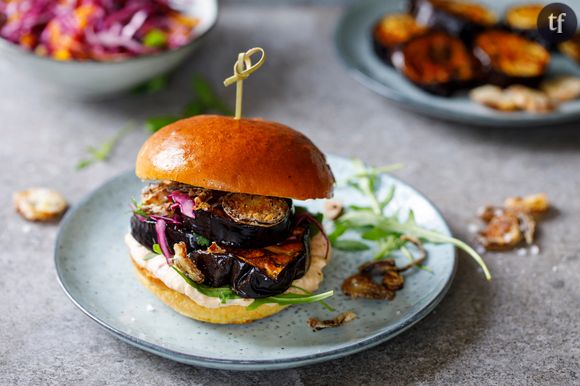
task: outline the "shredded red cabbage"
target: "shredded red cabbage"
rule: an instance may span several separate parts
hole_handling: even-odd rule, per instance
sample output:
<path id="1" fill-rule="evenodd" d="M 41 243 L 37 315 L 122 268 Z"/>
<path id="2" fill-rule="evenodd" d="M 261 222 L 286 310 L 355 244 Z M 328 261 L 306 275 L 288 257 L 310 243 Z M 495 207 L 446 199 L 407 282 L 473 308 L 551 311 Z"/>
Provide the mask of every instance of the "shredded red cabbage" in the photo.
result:
<path id="1" fill-rule="evenodd" d="M 156 215 L 152 215 L 149 217 L 155 221 L 162 220 L 167 223 L 176 224 L 181 224 L 181 222 L 176 216 L 172 218 L 165 216 Z"/>
<path id="2" fill-rule="evenodd" d="M 12 42 L 43 56 L 49 56 L 58 60 L 92 60 L 105 61 L 118 60 L 180 47 L 186 44 L 191 40 L 193 28 L 197 25 L 198 20 L 184 15 L 171 7 L 168 0 L 0 0 L 0 37 Z"/>
<path id="3" fill-rule="evenodd" d="M 171 208 L 179 207 L 182 214 L 186 216 L 191 218 L 195 218 L 194 210 L 195 206 L 194 201 L 185 193 L 178 191 L 172 191 L 168 197 L 173 200 L 175 204 Z"/>
<path id="4" fill-rule="evenodd" d="M 155 224 L 155 228 L 157 236 L 157 240 L 161 250 L 166 259 L 167 264 L 170 265 L 172 264 L 172 258 L 173 256 L 169 248 L 169 247 L 166 235 L 166 228 L 167 224 L 162 218 L 158 218 Z"/>

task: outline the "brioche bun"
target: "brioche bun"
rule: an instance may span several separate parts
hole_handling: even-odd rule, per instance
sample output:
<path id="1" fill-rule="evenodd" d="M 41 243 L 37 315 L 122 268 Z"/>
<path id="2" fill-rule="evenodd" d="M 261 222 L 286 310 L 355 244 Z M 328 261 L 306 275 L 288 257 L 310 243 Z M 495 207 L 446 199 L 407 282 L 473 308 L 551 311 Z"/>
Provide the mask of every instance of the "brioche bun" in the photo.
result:
<path id="1" fill-rule="evenodd" d="M 136 168 L 136 175 L 143 180 L 170 180 L 204 188 L 231 192 L 298 199 L 328 198 L 332 196 L 334 178 L 323 154 L 307 137 L 295 130 L 279 123 L 256 119 L 235 119 L 231 117 L 212 115 L 201 115 L 178 121 L 163 128 L 151 136 L 143 145 L 137 157 Z"/>

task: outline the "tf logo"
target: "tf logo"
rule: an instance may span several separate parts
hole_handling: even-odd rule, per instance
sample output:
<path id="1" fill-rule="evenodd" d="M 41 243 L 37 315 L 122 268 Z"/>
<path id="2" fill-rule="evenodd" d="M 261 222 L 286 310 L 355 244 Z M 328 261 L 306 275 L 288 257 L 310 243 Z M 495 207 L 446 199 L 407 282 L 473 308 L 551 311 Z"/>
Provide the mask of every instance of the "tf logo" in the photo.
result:
<path id="1" fill-rule="evenodd" d="M 557 44 L 569 39 L 575 34 L 577 27 L 577 20 L 575 12 L 568 5 L 561 3 L 552 3 L 545 6 L 540 13 L 538 17 L 537 24 L 538 29 L 543 38 L 552 43 Z"/>

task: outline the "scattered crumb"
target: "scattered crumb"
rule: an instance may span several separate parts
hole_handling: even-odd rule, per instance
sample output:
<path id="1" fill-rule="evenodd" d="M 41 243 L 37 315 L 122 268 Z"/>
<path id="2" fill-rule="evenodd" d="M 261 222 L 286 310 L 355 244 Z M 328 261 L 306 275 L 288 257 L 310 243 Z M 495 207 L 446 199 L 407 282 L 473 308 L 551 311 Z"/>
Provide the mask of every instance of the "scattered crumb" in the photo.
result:
<path id="1" fill-rule="evenodd" d="M 524 111 L 536 113 L 546 113 L 554 110 L 556 105 L 548 95 L 542 91 L 519 85 L 513 85 L 505 89 L 492 85 L 484 85 L 475 88 L 470 91 L 469 95 L 472 100 L 478 103 L 497 110 L 507 112 L 520 111 Z"/>
<path id="2" fill-rule="evenodd" d="M 131 317 L 130 320 L 131 324 L 132 323 L 136 321 L 136 318 L 135 317 Z"/>
<path id="3" fill-rule="evenodd" d="M 480 228 L 479 224 L 471 223 L 468 225 L 468 229 L 469 233 L 475 234 L 475 233 L 479 232 Z"/>
<path id="4" fill-rule="evenodd" d="M 308 324 L 314 331 L 318 331 L 323 329 L 330 328 L 338 327 L 353 320 L 357 318 L 357 316 L 354 312 L 349 311 L 342 313 L 333 319 L 325 320 L 320 320 L 316 318 L 312 318 L 308 319 Z"/>
<path id="5" fill-rule="evenodd" d="M 580 95 L 580 77 L 565 75 L 545 80 L 541 83 L 540 88 L 543 92 L 547 94 L 550 99 L 562 102 L 577 99 Z"/>
<path id="6" fill-rule="evenodd" d="M 148 312 L 152 312 L 156 310 L 155 309 L 151 304 L 147 304 L 146 309 Z"/>
<path id="7" fill-rule="evenodd" d="M 528 253 L 526 248 L 519 248 L 517 251 L 517 255 L 520 256 L 526 256 L 527 254 Z"/>
<path id="8" fill-rule="evenodd" d="M 59 217 L 64 213 L 68 206 L 66 199 L 59 192 L 45 188 L 30 188 L 30 189 L 19 191 L 13 194 L 13 203 L 16 210 L 24 219 L 31 221 L 47 221 L 55 219 Z"/>
<path id="9" fill-rule="evenodd" d="M 538 245 L 532 245 L 530 248 L 530 254 L 536 256 L 534 255 L 539 255 L 540 251 L 540 249 Z"/>

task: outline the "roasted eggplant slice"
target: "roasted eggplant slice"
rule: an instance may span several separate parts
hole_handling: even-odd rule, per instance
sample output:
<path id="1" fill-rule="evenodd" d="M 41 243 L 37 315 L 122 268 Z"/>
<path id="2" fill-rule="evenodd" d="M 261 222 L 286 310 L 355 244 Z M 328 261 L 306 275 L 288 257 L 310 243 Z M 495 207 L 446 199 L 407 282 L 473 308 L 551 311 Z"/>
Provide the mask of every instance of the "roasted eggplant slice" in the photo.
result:
<path id="1" fill-rule="evenodd" d="M 189 250 L 203 248 L 207 247 L 207 240 L 203 239 L 203 240 L 196 234 L 186 229 L 181 225 L 167 224 L 166 233 L 168 244 L 171 249 L 173 245 L 180 242 L 184 242 Z M 144 221 L 140 220 L 137 216 L 132 216 L 130 222 L 132 236 L 141 244 L 151 250 L 154 244 L 158 243 L 157 238 L 157 234 L 155 228 L 155 221 L 148 219 Z"/>
<path id="2" fill-rule="evenodd" d="M 550 60 L 550 53 L 540 44 L 513 33 L 496 29 L 483 32 L 477 36 L 474 42 L 474 54 L 482 64 L 486 82 L 504 87 L 514 84 L 519 84 L 532 87 L 537 86 L 543 77 L 548 67 Z"/>
<path id="3" fill-rule="evenodd" d="M 533 3 L 535 4 L 522 4 L 513 6 L 506 11 L 505 20 L 505 25 L 512 31 L 528 39 L 538 42 L 548 49 L 553 49 L 555 48 L 554 44 L 543 38 L 539 32 L 537 26 L 538 17 L 545 4 Z"/>
<path id="4" fill-rule="evenodd" d="M 469 86 L 476 78 L 477 69 L 476 62 L 461 40 L 441 31 L 430 31 L 409 41 L 394 51 L 392 58 L 393 65 L 410 81 L 427 92 L 443 96 L 448 96 L 458 89 Z"/>
<path id="5" fill-rule="evenodd" d="M 184 224 L 194 232 L 222 245 L 241 248 L 249 248 L 267 246 L 281 241 L 287 238 L 292 224 L 291 218 L 292 210 L 291 200 L 238 194 L 230 194 L 225 196 L 206 210 L 194 210 L 195 218 L 184 217 Z"/>
<path id="6" fill-rule="evenodd" d="M 181 215 L 185 230 L 201 235 L 220 244 L 233 247 L 248 248 L 266 246 L 286 239 L 290 231 L 292 212 L 292 201 L 287 199 L 234 193 L 228 193 L 200 188 L 169 181 L 164 181 L 149 185 L 143 190 L 141 198 L 142 202 L 141 209 L 147 215 L 158 215 L 171 217 L 175 214 Z M 184 193 L 194 202 L 193 217 L 183 215 L 169 196 L 176 191 Z"/>
<path id="7" fill-rule="evenodd" d="M 310 264 L 309 245 L 309 231 L 307 226 L 299 226 L 294 228 L 291 237 L 284 242 L 259 249 L 242 249 L 224 248 L 214 245 L 206 250 L 196 250 L 187 255 L 205 276 L 205 284 L 213 287 L 230 286 L 235 293 L 242 297 L 255 298 L 260 298 L 282 293 L 288 289 L 293 281 L 303 276 Z"/>
<path id="8" fill-rule="evenodd" d="M 465 43 L 469 44 L 474 36 L 487 28 L 494 26 L 497 22 L 497 18 L 495 14 L 484 6 L 480 4 L 459 0 L 411 0 L 410 5 L 410 11 L 419 24 L 432 28 L 443 30 L 462 39 Z"/>
<path id="9" fill-rule="evenodd" d="M 412 16 L 407 14 L 386 14 L 374 27 L 372 33 L 373 43 L 373 47 L 378 56 L 387 64 L 391 66 L 391 55 L 394 49 L 412 38 L 424 32 L 426 28 L 418 24 Z"/>
<path id="10" fill-rule="evenodd" d="M 570 39 L 560 44 L 558 47 L 561 52 L 573 60 L 578 64 L 580 64 L 580 30 Z"/>

